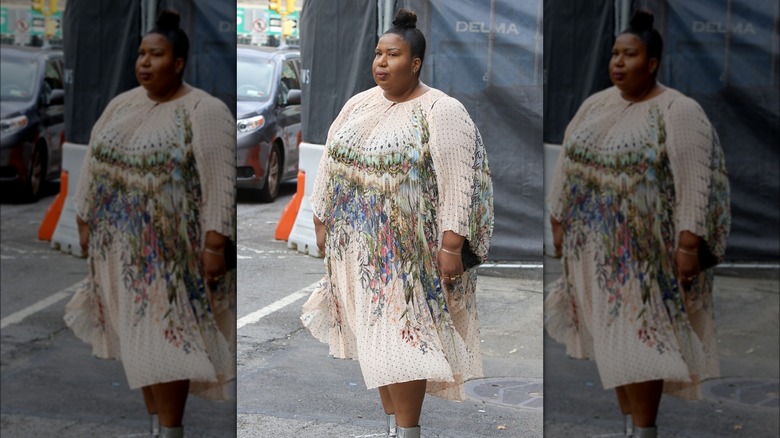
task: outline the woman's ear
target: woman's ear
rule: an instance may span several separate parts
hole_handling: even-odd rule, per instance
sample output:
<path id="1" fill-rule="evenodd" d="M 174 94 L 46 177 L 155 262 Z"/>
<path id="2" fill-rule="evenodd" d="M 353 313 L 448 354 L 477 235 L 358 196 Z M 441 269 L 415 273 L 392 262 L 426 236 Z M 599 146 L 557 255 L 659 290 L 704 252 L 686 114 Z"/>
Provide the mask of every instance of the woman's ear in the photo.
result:
<path id="1" fill-rule="evenodd" d="M 650 58 L 648 64 L 649 68 L 649 72 L 652 74 L 656 73 L 659 63 L 658 58 Z"/>
<path id="2" fill-rule="evenodd" d="M 176 58 L 175 63 L 175 70 L 177 74 L 181 74 L 185 65 L 185 63 L 184 58 Z"/>
<path id="3" fill-rule="evenodd" d="M 413 74 L 417 74 L 417 73 L 420 69 L 422 62 L 420 58 L 418 57 L 414 57 L 412 63 L 412 70 Z"/>

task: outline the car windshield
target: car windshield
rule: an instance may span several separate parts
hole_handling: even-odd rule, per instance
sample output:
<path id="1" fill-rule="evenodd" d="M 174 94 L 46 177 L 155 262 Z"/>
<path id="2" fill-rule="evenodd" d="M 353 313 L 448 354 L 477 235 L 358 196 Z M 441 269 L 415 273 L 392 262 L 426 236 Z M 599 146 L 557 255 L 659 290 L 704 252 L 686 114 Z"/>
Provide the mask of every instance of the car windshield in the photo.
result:
<path id="1" fill-rule="evenodd" d="M 237 62 L 237 99 L 240 101 L 264 101 L 270 99 L 272 91 L 273 80 L 275 65 L 273 61 L 266 61 L 251 59 L 239 59 Z"/>
<path id="2" fill-rule="evenodd" d="M 28 101 L 32 99 L 35 89 L 35 79 L 37 76 L 37 63 L 33 60 L 14 58 L 2 58 L 0 61 L 0 100 L 5 101 Z"/>

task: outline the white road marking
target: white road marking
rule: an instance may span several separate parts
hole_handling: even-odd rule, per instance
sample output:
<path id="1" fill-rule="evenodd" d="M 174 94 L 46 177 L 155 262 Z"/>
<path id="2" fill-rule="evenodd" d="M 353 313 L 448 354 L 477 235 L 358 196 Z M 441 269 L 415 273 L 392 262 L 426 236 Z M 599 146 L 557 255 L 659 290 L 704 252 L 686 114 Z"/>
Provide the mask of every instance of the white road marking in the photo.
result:
<path id="1" fill-rule="evenodd" d="M 74 293 L 77 288 L 81 285 L 81 281 L 65 289 L 39 301 L 0 320 L 0 329 L 4 328 L 12 324 L 15 324 L 20 322 L 27 317 L 44 309 L 66 298 Z"/>
<path id="2" fill-rule="evenodd" d="M 260 250 L 249 247 L 240 244 L 236 246 L 240 250 L 248 251 L 253 252 L 257 254 L 285 254 L 289 253 L 289 250 Z"/>
<path id="3" fill-rule="evenodd" d="M 278 300 L 273 303 L 247 315 L 237 320 L 237 330 L 248 324 L 255 323 L 262 318 L 271 314 L 309 295 L 319 283 L 319 281 Z"/>
<path id="4" fill-rule="evenodd" d="M 501 269 L 534 268 L 543 268 L 543 263 L 521 263 L 517 264 L 507 263 L 485 263 L 479 266 L 479 268 Z"/>

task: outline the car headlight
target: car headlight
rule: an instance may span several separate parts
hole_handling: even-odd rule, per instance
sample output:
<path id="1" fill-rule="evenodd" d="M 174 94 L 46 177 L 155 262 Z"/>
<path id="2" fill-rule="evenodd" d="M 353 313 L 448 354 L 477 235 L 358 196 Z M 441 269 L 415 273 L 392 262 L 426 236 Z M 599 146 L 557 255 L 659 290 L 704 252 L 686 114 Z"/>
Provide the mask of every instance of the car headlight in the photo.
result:
<path id="1" fill-rule="evenodd" d="M 28 122 L 28 118 L 23 115 L 19 116 L 6 119 L 0 121 L 0 132 L 3 134 L 9 134 L 20 130 L 27 126 Z"/>
<path id="2" fill-rule="evenodd" d="M 265 122 L 264 117 L 262 115 L 244 119 L 239 119 L 237 122 L 237 131 L 240 133 L 245 133 L 253 131 L 258 129 L 264 126 Z"/>

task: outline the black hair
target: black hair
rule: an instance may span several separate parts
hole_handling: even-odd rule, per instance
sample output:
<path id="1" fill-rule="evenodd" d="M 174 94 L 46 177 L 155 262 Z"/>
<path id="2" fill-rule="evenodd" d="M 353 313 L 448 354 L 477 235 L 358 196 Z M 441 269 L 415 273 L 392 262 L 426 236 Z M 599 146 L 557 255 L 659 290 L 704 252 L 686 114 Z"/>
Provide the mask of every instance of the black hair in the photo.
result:
<path id="1" fill-rule="evenodd" d="M 186 33 L 180 27 L 180 16 L 177 12 L 167 9 L 163 9 L 160 13 L 155 23 L 155 27 L 147 33 L 158 33 L 166 38 L 173 48 L 174 59 L 183 58 L 186 67 L 189 49 L 189 39 Z"/>
<path id="2" fill-rule="evenodd" d="M 386 34 L 391 33 L 399 35 L 409 46 L 411 50 L 411 56 L 413 60 L 416 57 L 420 59 L 422 65 L 425 56 L 426 44 L 425 38 L 421 31 L 416 27 L 417 19 L 417 15 L 413 12 L 404 8 L 400 8 L 397 12 L 392 23 L 394 25 L 384 33 Z"/>
<path id="3" fill-rule="evenodd" d="M 644 10 L 637 10 L 633 15 L 629 23 L 629 27 L 620 34 L 630 33 L 636 35 L 644 44 L 649 58 L 656 58 L 660 66 L 663 49 L 663 40 L 659 32 L 653 26 L 654 20 L 654 16 L 651 12 Z M 654 78 L 657 73 L 658 68 L 653 73 Z"/>

